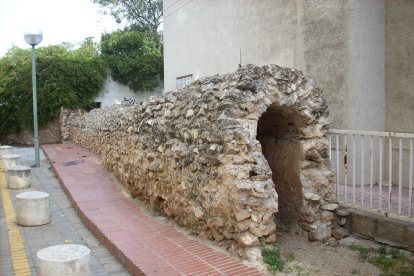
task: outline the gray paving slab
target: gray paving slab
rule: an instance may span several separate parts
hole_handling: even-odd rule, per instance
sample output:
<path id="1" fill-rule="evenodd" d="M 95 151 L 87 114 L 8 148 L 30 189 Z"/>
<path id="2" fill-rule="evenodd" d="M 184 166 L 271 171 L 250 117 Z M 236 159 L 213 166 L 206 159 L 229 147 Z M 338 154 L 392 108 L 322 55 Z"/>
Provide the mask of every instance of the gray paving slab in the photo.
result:
<path id="1" fill-rule="evenodd" d="M 26 253 L 32 275 L 37 276 L 37 252 L 40 250 L 49 246 L 68 243 L 74 243 L 83 245 L 89 247 L 92 253 L 92 274 L 97 276 L 116 275 L 131 275 L 127 270 L 106 248 L 102 246 L 93 234 L 87 228 L 82 222 L 71 207 L 71 203 L 65 193 L 47 161 L 42 150 L 40 149 L 41 167 L 33 167 L 35 163 L 34 158 L 34 148 L 14 148 L 14 154 L 21 155 L 22 165 L 31 166 L 32 170 L 31 182 L 32 186 L 28 189 L 16 190 L 9 190 L 15 212 L 16 206 L 15 196 L 23 192 L 32 191 L 43 191 L 49 193 L 51 219 L 51 223 L 42 226 L 30 227 L 19 227 Z M 5 216 L 2 203 L 0 205 L 0 275 L 5 276 L 10 276 L 14 275 L 7 232 Z"/>

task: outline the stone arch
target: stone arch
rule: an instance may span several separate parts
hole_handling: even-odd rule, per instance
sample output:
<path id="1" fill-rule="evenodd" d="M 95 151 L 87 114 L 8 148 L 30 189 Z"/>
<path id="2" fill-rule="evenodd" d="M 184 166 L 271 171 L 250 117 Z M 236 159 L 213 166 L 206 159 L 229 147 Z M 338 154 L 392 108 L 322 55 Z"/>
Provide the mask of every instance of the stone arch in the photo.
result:
<path id="1" fill-rule="evenodd" d="M 304 123 L 304 118 L 292 107 L 279 107 L 274 104 L 267 108 L 266 112 L 261 117 L 258 121 L 257 138 L 262 147 L 262 152 L 267 161 L 272 172 L 272 178 L 278 197 L 279 210 L 275 215 L 275 222 L 279 229 L 287 232 L 298 231 L 300 218 L 303 211 L 303 189 L 300 177 L 300 163 L 304 158 L 299 136 L 301 127 Z"/>
<path id="2" fill-rule="evenodd" d="M 273 238 L 276 227 L 293 230 L 306 236 L 312 240 L 322 240 L 330 235 L 336 199 L 332 196 L 333 178 L 331 173 L 325 166 L 326 161 L 328 117 L 327 108 L 320 89 L 314 86 L 314 82 L 304 77 L 301 71 L 271 65 L 260 67 L 248 65 L 233 73 L 213 76 L 197 80 L 181 90 L 168 92 L 161 97 L 154 97 L 135 106 L 115 106 L 93 111 L 70 122 L 70 136 L 73 141 L 101 155 L 103 164 L 114 173 L 128 192 L 149 202 L 163 212 L 202 237 L 220 241 L 229 240 L 235 247 L 248 248 L 259 244 L 259 238 Z M 284 173 L 287 167 L 295 168 L 290 172 Z"/>
<path id="3" fill-rule="evenodd" d="M 335 216 L 333 212 L 337 205 L 332 203 L 336 201 L 332 194 L 334 184 L 333 175 L 329 170 L 329 163 L 327 154 L 328 144 L 326 137 L 329 125 L 327 104 L 322 95 L 322 90 L 315 86 L 314 81 L 303 76 L 301 71 L 271 65 L 262 67 L 264 74 L 261 80 L 265 85 L 260 87 L 269 100 L 261 110 L 257 123 L 256 138 L 261 146 L 261 152 L 267 163 L 272 174 L 271 178 L 278 196 L 278 211 L 274 215 L 277 228 L 283 232 L 296 233 L 307 237 L 311 240 L 323 240 L 331 235 L 332 222 Z"/>

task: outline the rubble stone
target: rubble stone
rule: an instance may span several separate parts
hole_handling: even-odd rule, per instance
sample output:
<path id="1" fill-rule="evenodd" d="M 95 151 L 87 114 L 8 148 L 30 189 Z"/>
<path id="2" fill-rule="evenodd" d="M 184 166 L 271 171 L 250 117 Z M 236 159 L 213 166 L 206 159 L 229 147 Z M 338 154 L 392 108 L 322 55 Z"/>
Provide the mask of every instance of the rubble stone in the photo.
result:
<path id="1" fill-rule="evenodd" d="M 313 240 L 324 240 L 331 230 L 331 213 L 322 215 L 321 202 L 325 206 L 337 203 L 333 196 L 334 176 L 323 164 L 328 164 L 327 153 L 328 109 L 320 89 L 300 71 L 272 65 L 260 67 L 248 65 L 233 73 L 208 77 L 197 80 L 183 89 L 166 93 L 161 97 L 153 97 L 135 106 L 117 105 L 102 109 L 95 109 L 86 114 L 80 112 L 67 114 L 63 125 L 64 137 L 100 155 L 103 164 L 114 173 L 129 194 L 146 200 L 182 225 L 203 237 L 216 240 L 231 239 L 242 248 L 258 245 L 260 236 L 271 237 L 277 227 L 299 232 Z"/>
<path id="2" fill-rule="evenodd" d="M 340 240 L 346 237 L 350 234 L 349 230 L 345 229 L 347 228 L 340 227 L 336 229 L 335 228 L 332 232 L 332 234 L 336 239 Z"/>

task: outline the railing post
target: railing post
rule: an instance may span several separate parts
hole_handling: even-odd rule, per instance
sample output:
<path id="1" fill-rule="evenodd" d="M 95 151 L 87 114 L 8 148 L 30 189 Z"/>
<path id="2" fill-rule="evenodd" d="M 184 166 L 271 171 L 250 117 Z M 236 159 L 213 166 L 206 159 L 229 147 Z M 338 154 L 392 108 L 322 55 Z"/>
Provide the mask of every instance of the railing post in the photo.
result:
<path id="1" fill-rule="evenodd" d="M 372 210 L 373 206 L 373 137 L 371 134 L 370 139 L 370 207 Z"/>
<path id="2" fill-rule="evenodd" d="M 383 137 L 379 137 L 379 210 L 381 213 L 382 209 L 382 193 L 383 175 Z"/>
<path id="3" fill-rule="evenodd" d="M 391 199 L 392 189 L 392 139 L 393 138 L 389 137 L 389 181 L 388 198 L 388 212 L 391 212 L 391 203 L 392 197 Z"/>
<path id="4" fill-rule="evenodd" d="M 337 133 L 336 138 L 336 168 L 337 176 L 336 174 L 337 182 L 337 198 L 339 202 L 339 190 L 340 180 L 339 182 L 340 176 L 339 163 L 340 147 L 339 140 L 339 136 Z"/>
<path id="5" fill-rule="evenodd" d="M 355 201 L 356 193 L 355 195 L 356 189 L 355 185 L 356 181 L 356 151 L 355 146 L 356 148 L 355 139 L 355 135 L 352 135 L 352 158 L 353 162 L 352 171 L 353 175 L 352 182 L 352 202 L 355 206 Z"/>
<path id="6" fill-rule="evenodd" d="M 361 206 L 364 206 L 364 137 L 362 134 L 361 139 Z"/>
<path id="7" fill-rule="evenodd" d="M 412 213 L 412 199 L 413 181 L 413 140 L 411 137 L 410 142 L 410 150 L 409 173 L 409 202 L 408 213 L 408 217 L 411 217 Z"/>
<path id="8" fill-rule="evenodd" d="M 398 196 L 398 215 L 401 215 L 401 211 L 402 189 L 402 163 L 403 159 L 402 148 L 402 138 L 399 138 L 399 179 Z"/>

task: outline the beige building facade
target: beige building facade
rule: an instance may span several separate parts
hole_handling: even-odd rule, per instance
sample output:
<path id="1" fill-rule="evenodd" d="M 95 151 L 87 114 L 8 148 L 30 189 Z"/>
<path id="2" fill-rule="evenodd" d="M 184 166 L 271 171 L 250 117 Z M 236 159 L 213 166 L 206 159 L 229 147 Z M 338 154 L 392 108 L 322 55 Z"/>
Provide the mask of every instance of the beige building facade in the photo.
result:
<path id="1" fill-rule="evenodd" d="M 273 64 L 302 70 L 306 76 L 315 80 L 318 86 L 322 88 L 328 103 L 331 116 L 331 128 L 381 131 L 414 132 L 413 110 L 414 106 L 414 35 L 414 1 L 410 0 L 259 0 L 164 0 L 164 7 L 165 91 L 173 90 L 202 77 L 233 72 L 241 65 L 252 64 L 259 66 Z"/>

